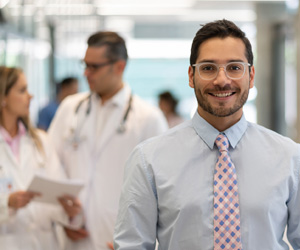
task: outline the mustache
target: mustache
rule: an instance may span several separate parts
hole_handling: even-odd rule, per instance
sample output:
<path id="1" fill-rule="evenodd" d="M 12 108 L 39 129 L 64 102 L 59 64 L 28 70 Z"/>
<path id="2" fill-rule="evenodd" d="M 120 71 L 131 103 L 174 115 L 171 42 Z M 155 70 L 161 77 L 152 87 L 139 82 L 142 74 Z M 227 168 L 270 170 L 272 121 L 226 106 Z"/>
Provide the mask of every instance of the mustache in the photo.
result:
<path id="1" fill-rule="evenodd" d="M 228 91 L 235 92 L 239 91 L 239 89 L 235 87 L 233 89 L 233 87 L 229 85 L 225 85 L 224 87 L 221 87 L 217 85 L 215 86 L 214 87 L 214 88 L 207 89 L 205 92 L 207 93 L 212 92 L 217 92 Z"/>

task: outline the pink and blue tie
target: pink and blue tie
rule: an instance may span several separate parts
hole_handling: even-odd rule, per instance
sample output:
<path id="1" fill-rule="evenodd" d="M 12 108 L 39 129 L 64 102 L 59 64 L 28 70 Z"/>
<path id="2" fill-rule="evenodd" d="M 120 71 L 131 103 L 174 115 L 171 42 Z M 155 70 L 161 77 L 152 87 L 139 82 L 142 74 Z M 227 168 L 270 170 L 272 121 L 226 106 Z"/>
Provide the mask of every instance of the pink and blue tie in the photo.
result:
<path id="1" fill-rule="evenodd" d="M 235 167 L 230 158 L 228 151 L 229 144 L 226 135 L 221 133 L 218 136 L 215 142 L 219 150 L 219 156 L 216 164 L 214 176 L 214 250 L 230 249 L 233 250 L 242 250 L 240 223 L 240 219 L 239 202 L 237 180 Z"/>

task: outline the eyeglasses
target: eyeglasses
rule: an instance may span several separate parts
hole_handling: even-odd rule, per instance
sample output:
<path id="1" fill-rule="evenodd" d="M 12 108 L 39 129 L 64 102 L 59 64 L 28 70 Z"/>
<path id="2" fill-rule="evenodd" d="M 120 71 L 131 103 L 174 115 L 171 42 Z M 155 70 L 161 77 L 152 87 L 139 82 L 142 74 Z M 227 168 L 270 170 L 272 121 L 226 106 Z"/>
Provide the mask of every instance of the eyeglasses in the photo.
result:
<path id="1" fill-rule="evenodd" d="M 200 77 L 204 80 L 212 80 L 216 78 L 218 74 L 221 67 L 223 68 L 228 79 L 229 78 L 235 80 L 240 79 L 244 76 L 245 72 L 247 66 L 251 67 L 251 64 L 244 62 L 232 62 L 225 64 L 220 64 L 205 62 L 201 63 L 191 65 L 196 68 L 198 72 Z"/>
<path id="2" fill-rule="evenodd" d="M 88 70 L 87 69 L 91 71 L 92 72 L 94 72 L 103 67 L 114 63 L 116 62 L 114 59 L 113 61 L 109 61 L 104 63 L 94 64 L 86 63 L 85 61 L 81 61 L 82 66 L 84 70 Z"/>

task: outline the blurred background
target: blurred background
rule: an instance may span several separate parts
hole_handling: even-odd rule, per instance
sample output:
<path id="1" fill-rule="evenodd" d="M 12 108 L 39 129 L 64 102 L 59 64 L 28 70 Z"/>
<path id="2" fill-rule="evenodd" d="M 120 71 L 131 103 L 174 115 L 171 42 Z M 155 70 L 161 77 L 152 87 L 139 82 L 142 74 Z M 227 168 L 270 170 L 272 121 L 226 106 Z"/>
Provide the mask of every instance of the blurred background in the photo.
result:
<path id="1" fill-rule="evenodd" d="M 21 67 L 26 73 L 30 91 L 34 96 L 31 107 L 32 120 L 36 122 L 38 110 L 55 96 L 55 84 L 65 77 L 74 76 L 80 80 L 80 91 L 88 90 L 80 62 L 84 56 L 87 37 L 98 30 L 111 30 L 120 33 L 126 40 L 130 59 L 125 72 L 125 79 L 136 93 L 149 102 L 158 105 L 158 94 L 163 91 L 170 90 L 179 100 L 178 111 L 185 119 L 189 119 L 196 109 L 196 103 L 193 90 L 188 85 L 188 71 L 191 42 L 200 25 L 212 21 L 225 18 L 233 21 L 245 31 L 253 46 L 256 72 L 255 88 L 251 90 L 249 99 L 245 107 L 245 115 L 251 121 L 258 123 L 300 142 L 300 76 L 299 69 L 300 33 L 299 0 L 272 1 L 246 0 L 217 1 L 189 0 L 0 0 L 0 64 Z"/>

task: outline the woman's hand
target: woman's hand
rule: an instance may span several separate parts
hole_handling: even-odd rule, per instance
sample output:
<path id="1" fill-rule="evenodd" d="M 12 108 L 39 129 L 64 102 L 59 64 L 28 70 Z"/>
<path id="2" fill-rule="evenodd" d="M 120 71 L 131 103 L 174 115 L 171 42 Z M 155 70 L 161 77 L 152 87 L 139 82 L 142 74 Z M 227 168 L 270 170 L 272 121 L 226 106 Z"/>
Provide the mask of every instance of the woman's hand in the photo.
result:
<path id="1" fill-rule="evenodd" d="M 72 218 L 79 214 L 82 211 L 82 207 L 80 202 L 78 199 L 68 195 L 64 195 L 64 196 L 58 198 L 58 200 L 62 206 L 69 217 Z"/>
<path id="2" fill-rule="evenodd" d="M 14 192 L 9 195 L 8 204 L 9 207 L 11 208 L 18 209 L 26 206 L 35 196 L 39 196 L 40 194 L 36 192 L 26 191 L 16 191 L 18 192 Z"/>

